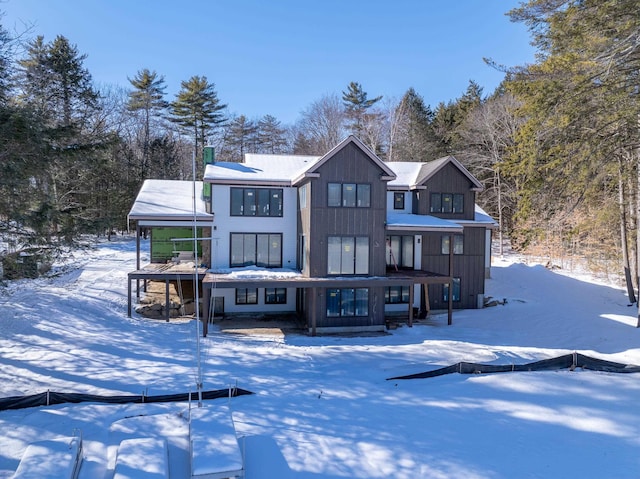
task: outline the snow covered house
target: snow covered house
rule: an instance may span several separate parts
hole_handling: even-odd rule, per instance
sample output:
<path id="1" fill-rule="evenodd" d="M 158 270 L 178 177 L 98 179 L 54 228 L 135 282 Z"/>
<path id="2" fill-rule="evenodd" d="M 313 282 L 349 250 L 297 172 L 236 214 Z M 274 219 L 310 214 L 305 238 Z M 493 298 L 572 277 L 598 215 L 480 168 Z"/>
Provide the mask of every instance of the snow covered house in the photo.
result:
<path id="1" fill-rule="evenodd" d="M 203 316 L 289 312 L 303 316 L 310 332 L 376 331 L 385 329 L 385 320 L 390 314 L 404 315 L 411 324 L 415 313 L 424 314 L 431 309 L 448 309 L 450 322 L 452 308 L 477 308 L 483 304 L 485 277 L 489 268 L 491 231 L 497 224 L 475 205 L 475 195 L 483 186 L 452 156 L 425 163 L 407 162 L 383 162 L 357 138 L 351 135 L 323 156 L 245 154 L 244 163 L 214 161 L 212 151 L 206 151 L 203 183 L 146 180 L 128 216 L 137 223 L 138 241 L 143 230 L 151 230 L 151 261 L 162 264 L 171 258 L 180 243 L 193 258 L 193 221 L 197 225 L 199 275 L 203 293 Z M 137 270 L 129 275 L 129 292 L 132 280 L 151 279 L 149 270 L 141 269 L 138 258 Z M 165 281 L 175 273 L 167 271 Z"/>

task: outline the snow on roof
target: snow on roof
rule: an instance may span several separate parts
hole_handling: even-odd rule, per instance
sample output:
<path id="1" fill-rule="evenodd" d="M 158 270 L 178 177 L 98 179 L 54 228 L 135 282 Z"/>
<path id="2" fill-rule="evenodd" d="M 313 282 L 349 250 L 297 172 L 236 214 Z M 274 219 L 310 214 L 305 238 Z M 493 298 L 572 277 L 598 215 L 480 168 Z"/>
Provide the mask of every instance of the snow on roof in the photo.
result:
<path id="1" fill-rule="evenodd" d="M 409 188 L 415 185 L 416 179 L 422 167 L 423 163 L 417 162 L 388 162 L 387 164 L 390 169 L 394 171 L 397 178 L 388 182 L 388 188 Z"/>
<path id="2" fill-rule="evenodd" d="M 169 180 L 145 180 L 129 213 L 129 219 L 133 220 L 150 219 L 170 219 L 193 218 L 193 182 L 189 181 Z M 203 182 L 199 181 L 195 183 L 196 203 L 196 213 L 199 218 L 211 218 L 214 216 L 206 212 L 206 205 L 202 196 Z"/>
<path id="3" fill-rule="evenodd" d="M 462 231 L 463 228 L 457 223 L 449 220 L 443 219 L 428 215 L 421 215 L 402 213 L 387 213 L 387 229 L 413 229 L 426 230 L 449 231 Z"/>
<path id="4" fill-rule="evenodd" d="M 423 184 L 446 164 L 451 163 L 463 173 L 476 188 L 482 189 L 482 184 L 457 160 L 452 156 L 448 156 L 427 162 L 390 162 L 386 164 L 396 173 L 397 178 L 388 184 L 391 189 L 397 189 L 412 188 Z"/>
<path id="5" fill-rule="evenodd" d="M 220 268 L 213 271 L 214 274 L 224 274 L 229 279 L 288 279 L 297 278 L 303 275 L 299 272 L 294 270 L 283 268 L 262 268 L 255 266 L 246 266 L 248 267 L 234 268 Z"/>
<path id="6" fill-rule="evenodd" d="M 477 205 L 476 204 L 475 213 L 475 217 L 473 221 L 469 221 L 469 223 L 481 223 L 486 226 L 489 226 L 494 228 L 498 228 L 498 223 L 484 210 Z M 464 223 L 464 221 L 460 221 L 460 223 Z"/>
<path id="7" fill-rule="evenodd" d="M 204 177 L 204 181 L 235 181 L 244 183 L 253 182 L 284 182 L 289 183 L 317 162 L 321 158 L 317 156 L 287 155 L 254 154 L 246 154 L 243 163 L 229 162 L 217 162 L 206 166 Z"/>

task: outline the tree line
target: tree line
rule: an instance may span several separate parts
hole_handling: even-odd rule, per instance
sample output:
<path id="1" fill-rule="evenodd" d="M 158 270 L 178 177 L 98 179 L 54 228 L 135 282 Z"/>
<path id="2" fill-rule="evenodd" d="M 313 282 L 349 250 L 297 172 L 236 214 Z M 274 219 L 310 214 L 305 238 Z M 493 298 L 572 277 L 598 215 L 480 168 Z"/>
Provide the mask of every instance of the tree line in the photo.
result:
<path id="1" fill-rule="evenodd" d="M 83 233 L 105 234 L 126 227 L 126 214 L 142 182 L 147 178 L 190 179 L 193 151 L 199 156 L 203 145 L 212 144 L 220 161 L 241 161 L 245 153 L 323 155 L 351 132 L 385 161 L 427 161 L 454 154 L 486 187 L 477 198 L 482 207 L 499 221 L 499 236 L 508 235 L 516 248 L 554 258 L 579 254 L 598 266 L 620 261 L 630 282 L 637 285 L 640 195 L 640 111 L 638 99 L 640 74 L 640 0 L 529 0 L 507 13 L 513 21 L 526 24 L 537 52 L 533 63 L 507 68 L 487 59 L 488 66 L 503 70 L 506 79 L 493 91 L 485 94 L 481 85 L 471 80 L 458 98 L 430 106 L 413 87 L 398 98 L 369 93 L 355 80 L 338 93 L 326 94 L 301 109 L 298 120 L 287 126 L 270 114 L 257 119 L 230 112 L 207 77 L 195 76 L 182 82 L 176 96 L 169 100 L 162 74 L 144 67 L 130 76 L 128 88 L 96 87 L 84 64 L 85 56 L 62 35 L 47 43 L 41 36 L 30 41 L 18 56 L 19 42 L 2 29 L 0 40 L 0 234 L 24 246 L 72 241 Z"/>

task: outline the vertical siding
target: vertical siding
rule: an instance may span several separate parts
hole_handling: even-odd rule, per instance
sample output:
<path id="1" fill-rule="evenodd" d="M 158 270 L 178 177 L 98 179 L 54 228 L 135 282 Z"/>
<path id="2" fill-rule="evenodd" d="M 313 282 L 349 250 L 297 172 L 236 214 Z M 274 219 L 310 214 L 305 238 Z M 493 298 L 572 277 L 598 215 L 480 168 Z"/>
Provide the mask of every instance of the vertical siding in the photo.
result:
<path id="1" fill-rule="evenodd" d="M 321 176 L 310 181 L 311 187 L 308 193 L 309 217 L 300 212 L 300 222 L 303 233 L 307 236 L 308 246 L 311 253 L 309 259 L 309 277 L 326 277 L 328 264 L 327 251 L 327 241 L 329 236 L 367 236 L 369 240 L 369 275 L 386 275 L 385 250 L 385 234 L 387 187 L 386 182 L 380 179 L 383 172 L 362 150 L 352 143 L 349 143 L 315 171 Z M 369 315 L 365 317 L 326 318 L 326 291 L 318 288 L 318 296 L 316 301 L 317 327 L 342 327 L 384 325 L 384 296 L 382 288 L 370 288 L 369 293 Z M 371 206 L 366 208 L 327 207 L 327 183 L 365 183 L 371 185 Z M 311 297 L 311 289 L 304 302 L 308 321 L 310 321 Z"/>
<path id="2" fill-rule="evenodd" d="M 442 168 L 430 178 L 426 184 L 427 190 L 417 191 L 418 203 L 416 210 L 417 214 L 430 215 L 430 193 L 460 193 L 464 194 L 464 214 L 451 214 L 440 213 L 432 215 L 447 219 L 473 220 L 475 216 L 475 192 L 470 190 L 473 186 L 467 177 L 456 167 L 449 163 Z"/>
<path id="3" fill-rule="evenodd" d="M 453 276 L 461 279 L 460 302 L 454 302 L 454 307 L 472 309 L 477 307 L 477 294 L 484 294 L 484 255 L 486 235 L 485 228 L 475 227 L 466 227 L 463 232 L 464 240 L 464 255 L 454 255 L 453 270 Z M 423 235 L 422 262 L 422 270 L 449 275 L 449 256 L 441 254 L 441 237 L 449 233 L 428 233 Z M 443 285 L 431 285 L 429 289 L 430 304 L 433 309 L 442 309 L 448 306 L 442 299 L 443 293 Z"/>
<path id="4" fill-rule="evenodd" d="M 386 214 L 386 182 L 379 179 L 383 171 L 369 159 L 358 147 L 350 143 L 319 168 L 320 177 L 312 180 L 310 210 L 310 250 L 313 252 L 310 259 L 310 276 L 327 277 L 327 238 L 334 235 L 347 236 L 366 236 L 370 238 L 369 247 L 369 275 L 384 275 L 386 270 L 384 252 L 384 245 Z M 327 207 L 327 186 L 329 182 L 340 183 L 366 183 L 371 185 L 371 207 L 365 208 Z"/>

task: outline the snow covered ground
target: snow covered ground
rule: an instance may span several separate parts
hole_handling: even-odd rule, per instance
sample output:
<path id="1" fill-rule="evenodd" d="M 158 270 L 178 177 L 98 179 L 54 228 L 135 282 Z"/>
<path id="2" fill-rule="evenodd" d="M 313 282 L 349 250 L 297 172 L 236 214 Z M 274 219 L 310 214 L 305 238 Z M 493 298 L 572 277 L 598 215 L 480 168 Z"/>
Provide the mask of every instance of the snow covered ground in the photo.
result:
<path id="1" fill-rule="evenodd" d="M 507 305 L 454 313 L 453 326 L 446 326 L 446 316 L 412 328 L 403 327 L 384 335 L 359 337 L 245 336 L 223 333 L 216 327 L 201 343 L 205 390 L 237 385 L 256 395 L 207 402 L 207 408 L 230 407 L 244 449 L 247 478 L 571 478 L 640 478 L 640 374 L 611 374 L 579 370 L 465 376 L 456 374 L 429 379 L 388 382 L 386 378 L 428 370 L 462 361 L 499 364 L 524 363 L 577 351 L 604 359 L 640 365 L 640 329 L 635 329 L 636 311 L 619 288 L 512 261 L 495 262 L 487 293 L 498 299 L 507 298 Z M 194 390 L 196 374 L 194 322 L 172 323 L 126 316 L 126 275 L 135 265 L 135 241 L 119 240 L 76 255 L 72 268 L 61 269 L 56 277 L 10 283 L 0 289 L 0 397 L 54 391 L 105 394 L 169 394 Z M 116 446 L 125 438 L 157 435 L 167 438 L 172 479 L 189 476 L 186 404 L 113 405 L 83 403 L 0 412 L 0 478 L 11 478 L 29 443 L 71 435 L 74 429 L 81 429 L 84 440 L 84 460 L 80 479 L 111 478 Z"/>

